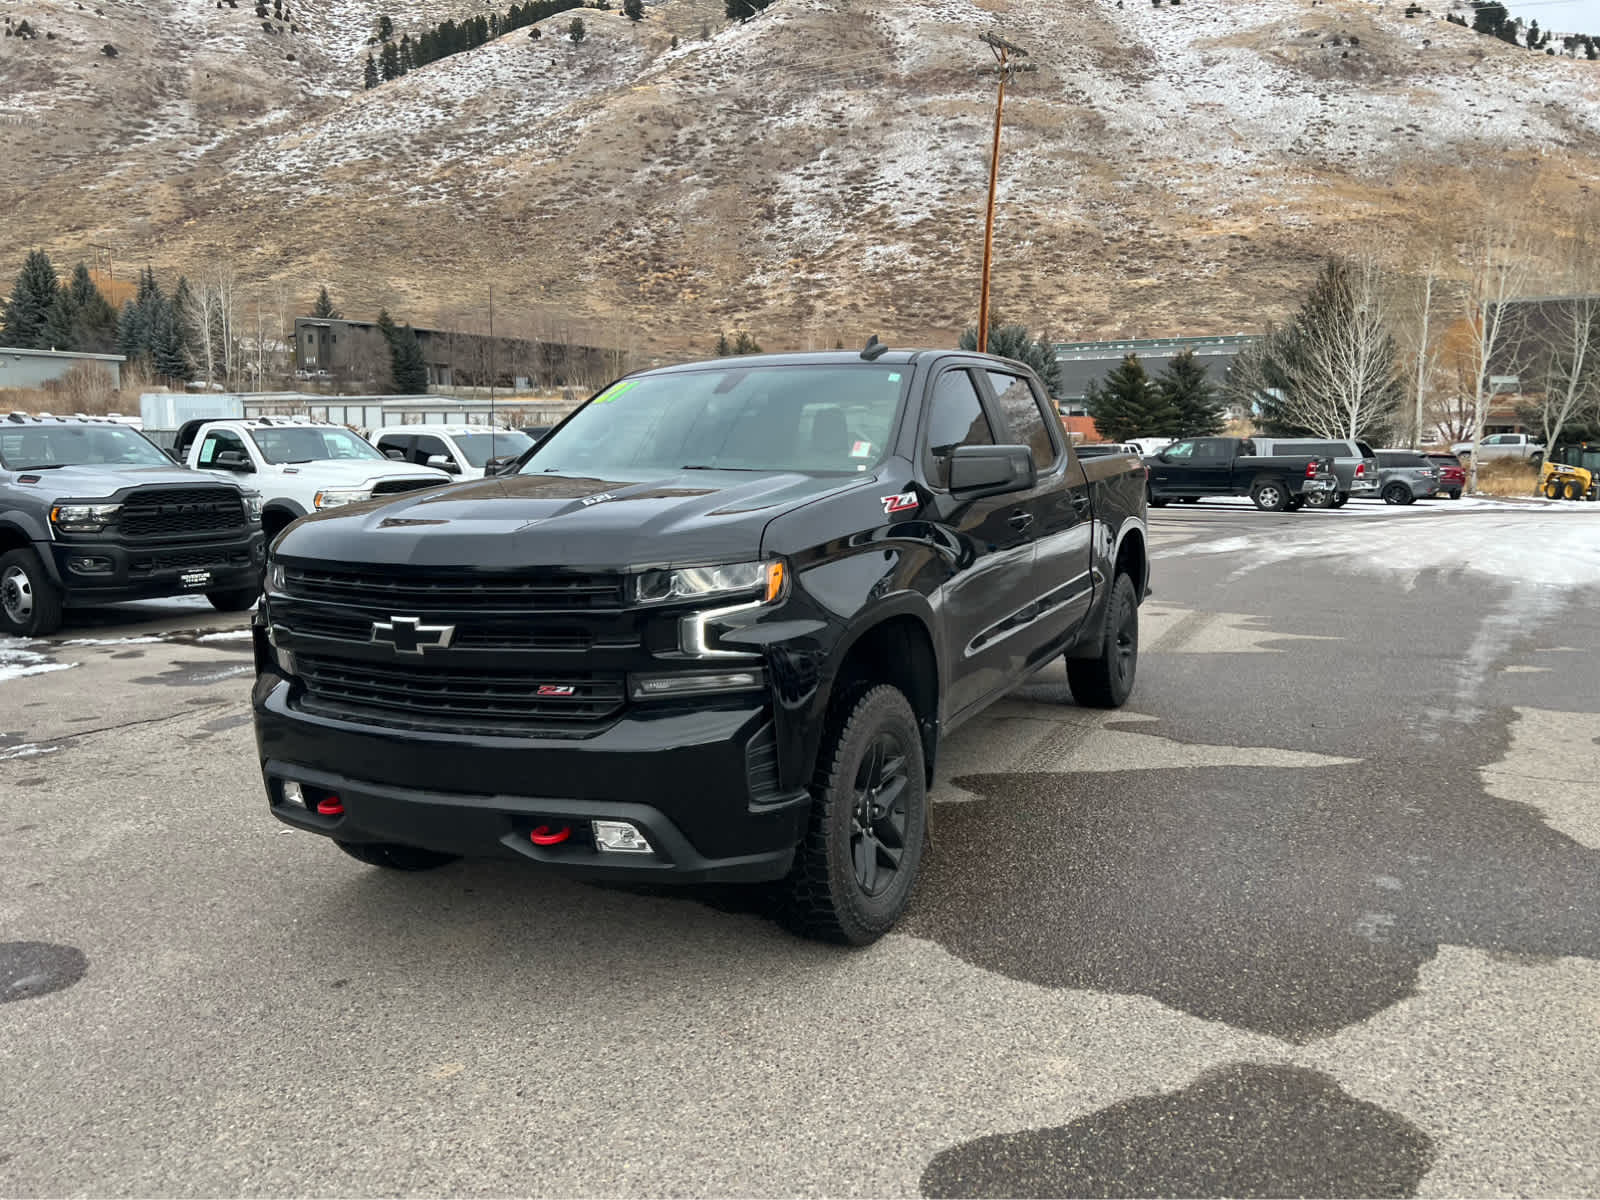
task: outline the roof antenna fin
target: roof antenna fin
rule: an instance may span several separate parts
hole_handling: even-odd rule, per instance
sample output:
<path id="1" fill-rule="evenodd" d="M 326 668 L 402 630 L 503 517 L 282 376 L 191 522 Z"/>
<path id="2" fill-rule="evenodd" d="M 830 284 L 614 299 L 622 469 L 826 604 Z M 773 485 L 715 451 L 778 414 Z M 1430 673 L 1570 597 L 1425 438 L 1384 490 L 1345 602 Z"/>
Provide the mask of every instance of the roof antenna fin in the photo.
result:
<path id="1" fill-rule="evenodd" d="M 866 345 L 860 353 L 860 358 L 866 361 L 874 361 L 888 350 L 888 346 L 880 341 L 877 335 L 872 334 Z"/>

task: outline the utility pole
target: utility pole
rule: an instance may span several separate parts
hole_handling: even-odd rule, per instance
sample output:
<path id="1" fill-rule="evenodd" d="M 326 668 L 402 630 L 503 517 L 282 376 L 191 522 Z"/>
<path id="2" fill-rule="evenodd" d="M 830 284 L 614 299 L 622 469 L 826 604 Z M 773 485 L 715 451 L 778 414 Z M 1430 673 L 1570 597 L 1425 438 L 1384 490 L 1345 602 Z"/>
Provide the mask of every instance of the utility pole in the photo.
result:
<path id="1" fill-rule="evenodd" d="M 1028 51 L 991 32 L 980 34 L 980 39 L 991 48 L 997 63 L 998 87 L 991 156 L 980 302 L 977 332 L 977 351 L 986 352 L 988 326 L 994 219 L 1005 88 L 1014 72 L 1036 69 L 1031 65 L 1014 64 L 1011 59 L 1027 57 Z"/>
<path id="2" fill-rule="evenodd" d="M 493 318 L 494 314 L 493 301 L 493 287 L 491 282 L 488 288 L 489 369 L 490 445 L 490 458 L 494 458 L 495 398 L 495 347 Z"/>

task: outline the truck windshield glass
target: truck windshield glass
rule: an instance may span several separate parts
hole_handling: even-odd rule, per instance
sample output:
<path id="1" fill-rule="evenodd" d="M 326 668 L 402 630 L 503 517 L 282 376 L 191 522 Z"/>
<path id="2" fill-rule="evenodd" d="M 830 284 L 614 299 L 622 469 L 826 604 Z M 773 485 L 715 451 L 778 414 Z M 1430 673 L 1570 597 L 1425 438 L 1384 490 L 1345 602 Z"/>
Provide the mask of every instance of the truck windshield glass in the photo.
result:
<path id="1" fill-rule="evenodd" d="M 0 430 L 0 464 L 9 470 L 85 465 L 173 466 L 172 460 L 134 429 L 109 425 L 32 426 Z"/>
<path id="2" fill-rule="evenodd" d="M 644 477 L 687 469 L 820 473 L 853 473 L 869 469 L 883 458 L 909 371 L 904 365 L 861 364 L 743 365 L 623 379 L 600 394 L 543 443 L 521 468 L 523 474 L 554 473 L 608 478 Z"/>
<path id="3" fill-rule="evenodd" d="M 337 427 L 284 427 L 254 429 L 249 432 L 267 463 L 280 464 L 343 459 L 381 459 L 385 457 L 375 447 L 350 431 Z"/>
<path id="4" fill-rule="evenodd" d="M 479 433 L 456 435 L 454 439 L 462 454 L 473 468 L 482 468 L 491 458 L 507 458 L 518 457 L 534 444 L 532 439 L 525 434 L 513 430 L 493 433 Z"/>

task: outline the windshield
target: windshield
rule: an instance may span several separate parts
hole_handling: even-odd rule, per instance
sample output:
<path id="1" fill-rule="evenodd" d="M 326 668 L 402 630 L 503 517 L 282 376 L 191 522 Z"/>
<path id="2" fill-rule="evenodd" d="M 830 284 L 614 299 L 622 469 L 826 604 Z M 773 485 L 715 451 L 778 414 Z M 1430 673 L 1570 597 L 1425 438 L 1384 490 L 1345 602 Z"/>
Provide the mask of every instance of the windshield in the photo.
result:
<path id="1" fill-rule="evenodd" d="M 250 432 L 264 459 L 271 464 L 297 463 L 323 460 L 384 459 L 384 455 L 369 443 L 352 432 L 336 426 L 322 427 L 288 427 L 278 428 L 258 428 Z"/>
<path id="2" fill-rule="evenodd" d="M 482 469 L 491 458 L 508 458 L 517 457 L 533 446 L 533 440 L 525 434 L 515 431 L 498 431 L 492 434 L 487 432 L 453 436 L 461 453 L 472 467 Z"/>
<path id="3" fill-rule="evenodd" d="M 30 426 L 0 430 L 0 464 L 9 470 L 81 465 L 134 466 L 173 465 L 172 460 L 138 432 L 126 426 L 73 424 L 56 426 Z"/>
<path id="4" fill-rule="evenodd" d="M 865 471 L 883 459 L 908 373 L 903 365 L 860 364 L 742 365 L 624 379 L 608 388 L 541 444 L 520 470 L 526 474 L 555 473 L 606 478 L 625 478 L 690 469 L 837 473 Z"/>

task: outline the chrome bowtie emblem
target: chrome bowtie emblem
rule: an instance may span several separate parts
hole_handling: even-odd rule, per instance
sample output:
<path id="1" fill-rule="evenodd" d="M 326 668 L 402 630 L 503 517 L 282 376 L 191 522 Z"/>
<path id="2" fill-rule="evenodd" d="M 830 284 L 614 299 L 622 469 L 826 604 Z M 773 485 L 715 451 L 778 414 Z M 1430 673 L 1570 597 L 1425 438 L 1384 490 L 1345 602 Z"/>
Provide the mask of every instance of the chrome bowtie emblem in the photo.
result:
<path id="1" fill-rule="evenodd" d="M 430 647 L 448 648 L 455 633 L 455 625 L 424 625 L 417 617 L 392 616 L 388 622 L 375 621 L 372 625 L 370 639 L 372 643 L 392 645 L 396 653 L 421 655 L 424 649 Z"/>

